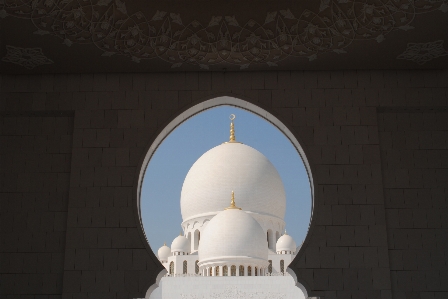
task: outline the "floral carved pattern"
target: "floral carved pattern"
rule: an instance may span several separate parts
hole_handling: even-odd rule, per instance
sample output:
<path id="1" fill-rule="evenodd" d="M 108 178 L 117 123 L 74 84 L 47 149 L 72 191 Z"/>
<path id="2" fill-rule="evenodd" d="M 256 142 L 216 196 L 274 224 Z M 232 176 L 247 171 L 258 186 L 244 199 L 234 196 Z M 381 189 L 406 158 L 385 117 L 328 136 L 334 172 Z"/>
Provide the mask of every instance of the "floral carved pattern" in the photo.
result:
<path id="1" fill-rule="evenodd" d="M 419 64 L 422 65 L 431 60 L 439 57 L 448 55 L 448 50 L 445 50 L 443 46 L 444 41 L 442 40 L 432 42 L 424 43 L 408 43 L 405 51 L 396 58 L 401 59 L 410 60 Z"/>
<path id="2" fill-rule="evenodd" d="M 14 63 L 22 66 L 28 69 L 32 69 L 37 66 L 45 64 L 51 64 L 54 62 L 47 58 L 42 52 L 42 48 L 23 48 L 6 45 L 7 53 L 2 59 L 2 61 L 7 62 Z"/>
<path id="3" fill-rule="evenodd" d="M 394 30 L 413 30 L 411 25 L 416 15 L 435 11 L 448 12 L 447 0 L 321 0 L 319 12 L 304 10 L 298 17 L 288 9 L 266 13 L 263 23 L 252 20 L 242 23 L 233 16 L 212 16 L 208 24 L 203 24 L 197 21 L 185 23 L 179 14 L 171 12 L 157 11 L 149 18 L 141 12 L 128 14 L 125 3 L 120 0 L 0 0 L 0 18 L 11 16 L 31 20 L 38 30 L 34 33 L 42 35 L 49 34 L 60 37 L 65 45 L 70 46 L 74 43 L 83 44 L 93 44 L 104 52 L 101 56 L 124 55 L 136 62 L 146 59 L 160 58 L 171 64 L 172 69 L 186 64 L 193 64 L 207 70 L 211 65 L 226 63 L 238 65 L 242 70 L 254 64 L 265 64 L 272 66 L 289 57 L 303 57 L 313 61 L 321 54 L 331 52 L 339 54 L 347 53 L 347 47 L 355 41 L 362 40 L 374 40 L 382 42 L 387 34 Z"/>

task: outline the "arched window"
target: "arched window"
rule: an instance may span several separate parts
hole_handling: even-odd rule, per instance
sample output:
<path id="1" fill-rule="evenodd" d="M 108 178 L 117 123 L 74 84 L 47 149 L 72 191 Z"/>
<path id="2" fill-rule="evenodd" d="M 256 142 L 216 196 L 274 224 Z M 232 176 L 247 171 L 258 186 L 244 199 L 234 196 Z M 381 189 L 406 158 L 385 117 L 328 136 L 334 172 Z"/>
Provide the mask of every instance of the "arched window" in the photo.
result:
<path id="1" fill-rule="evenodd" d="M 195 273 L 198 274 L 199 273 L 199 269 L 198 260 L 196 260 L 195 265 Z"/>
<path id="2" fill-rule="evenodd" d="M 268 272 L 271 274 L 272 274 L 272 260 L 269 260 Z"/>
<path id="3" fill-rule="evenodd" d="M 223 266 L 223 276 L 228 276 L 228 267 L 227 266 Z"/>
<path id="4" fill-rule="evenodd" d="M 280 263 L 280 271 L 283 275 L 284 273 L 284 260 L 281 260 Z"/>
<path id="5" fill-rule="evenodd" d="M 258 276 L 258 269 L 256 266 L 254 270 L 255 272 L 255 276 Z"/>
<path id="6" fill-rule="evenodd" d="M 239 276 L 244 276 L 244 267 L 245 266 L 241 265 L 239 267 Z"/>
<path id="7" fill-rule="evenodd" d="M 183 269 L 182 273 L 184 274 L 188 274 L 187 273 L 188 268 L 186 267 L 188 267 L 187 262 L 188 261 L 184 261 L 183 265 Z"/>
<path id="8" fill-rule="evenodd" d="M 233 265 L 231 267 L 231 276 L 236 276 L 236 267 L 237 266 Z"/>
<path id="9" fill-rule="evenodd" d="M 274 249 L 273 242 L 273 233 L 271 229 L 270 228 L 267 232 L 267 236 L 268 248 L 270 249 Z"/>
<path id="10" fill-rule="evenodd" d="M 219 276 L 220 271 L 219 270 L 219 266 L 216 266 L 215 269 L 215 276 Z"/>
<path id="11" fill-rule="evenodd" d="M 280 234 L 277 230 L 276 235 L 276 240 L 277 242 L 280 237 Z"/>
<path id="12" fill-rule="evenodd" d="M 174 274 L 174 262 L 170 262 L 169 270 L 169 274 Z"/>
<path id="13" fill-rule="evenodd" d="M 209 270 L 209 276 L 212 276 L 212 267 L 210 267 Z"/>
<path id="14" fill-rule="evenodd" d="M 194 243 L 194 250 L 198 250 L 199 244 L 200 234 L 199 230 L 196 229 L 194 232 L 194 237 L 193 235 Z"/>
<path id="15" fill-rule="evenodd" d="M 251 276 L 252 275 L 252 271 L 251 266 L 248 266 L 248 276 Z"/>

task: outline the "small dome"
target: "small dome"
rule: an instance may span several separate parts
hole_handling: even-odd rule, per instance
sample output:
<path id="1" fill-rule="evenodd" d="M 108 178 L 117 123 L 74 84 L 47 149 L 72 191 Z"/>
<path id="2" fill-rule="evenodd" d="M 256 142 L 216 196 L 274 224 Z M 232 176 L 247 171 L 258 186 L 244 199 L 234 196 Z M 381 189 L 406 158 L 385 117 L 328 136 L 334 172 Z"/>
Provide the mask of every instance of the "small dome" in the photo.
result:
<path id="1" fill-rule="evenodd" d="M 209 223 L 202 233 L 201 241 L 199 245 L 199 263 L 235 261 L 236 259 L 249 261 L 252 260 L 258 263 L 265 261 L 267 262 L 268 255 L 266 238 L 263 230 L 259 223 L 251 216 L 247 213 L 237 208 L 232 208 L 218 213 Z"/>
<path id="2" fill-rule="evenodd" d="M 181 194 L 181 214 L 184 221 L 207 214 L 217 214 L 228 206 L 228 194 L 233 189 L 238 198 L 238 205 L 245 211 L 252 212 L 284 219 L 286 204 L 286 198 L 283 183 L 274 165 L 262 154 L 252 147 L 239 143 L 224 143 L 213 148 L 202 155 L 191 167 L 183 183 Z"/>
<path id="3" fill-rule="evenodd" d="M 296 250 L 296 244 L 293 238 L 285 232 L 285 234 L 279 238 L 276 244 L 276 250 L 277 252 L 282 251 L 290 251 L 295 252 Z"/>
<path id="4" fill-rule="evenodd" d="M 190 241 L 185 237 L 181 235 L 180 235 L 174 239 L 171 245 L 171 252 L 182 252 L 189 253 L 190 251 Z"/>
<path id="5" fill-rule="evenodd" d="M 158 253 L 158 257 L 160 261 L 167 261 L 169 256 L 171 255 L 171 250 L 165 243 L 163 246 L 159 248 Z"/>

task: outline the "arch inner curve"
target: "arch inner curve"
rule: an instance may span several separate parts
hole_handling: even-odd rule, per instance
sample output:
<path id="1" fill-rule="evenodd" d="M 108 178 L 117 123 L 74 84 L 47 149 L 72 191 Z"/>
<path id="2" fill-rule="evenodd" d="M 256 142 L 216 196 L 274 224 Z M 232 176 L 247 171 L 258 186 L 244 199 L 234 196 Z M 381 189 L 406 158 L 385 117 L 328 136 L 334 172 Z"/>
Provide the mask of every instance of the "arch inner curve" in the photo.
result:
<path id="1" fill-rule="evenodd" d="M 138 214 L 140 221 L 142 220 L 141 199 L 141 193 L 143 178 L 150 160 L 166 137 L 172 133 L 174 129 L 193 116 L 206 110 L 220 106 L 231 106 L 246 110 L 255 114 L 265 119 L 281 131 L 292 144 L 301 157 L 304 166 L 308 174 L 311 197 L 313 200 L 313 183 L 309 163 L 298 141 L 289 129 L 278 119 L 270 113 L 259 107 L 243 100 L 231 97 L 224 96 L 205 101 L 190 108 L 179 115 L 167 125 L 157 137 L 147 152 L 143 165 L 139 175 L 138 188 Z M 190 263 L 194 273 L 207 276 L 210 272 L 212 276 L 222 276 L 226 273 L 233 273 L 230 269 L 237 269 L 245 268 L 244 274 L 250 273 L 251 276 L 259 276 L 269 273 L 268 268 L 263 265 L 252 264 L 250 265 L 213 265 L 213 268 L 204 267 L 198 270 L 198 261 L 188 262 L 184 259 L 179 266 L 175 265 L 171 262 L 168 262 L 169 267 L 167 268 L 169 274 L 174 274 L 179 271 L 183 274 L 189 273 Z M 185 243 L 179 242 L 186 245 L 181 245 L 177 246 L 189 249 L 177 249 L 175 255 L 187 255 L 198 249 L 201 235 L 197 220 L 193 223 L 188 223 L 188 227 L 183 227 L 184 232 L 184 236 L 177 237 L 172 244 L 172 248 L 176 240 L 182 238 L 186 239 Z M 265 231 L 269 248 L 275 253 L 275 243 L 281 238 L 283 226 L 277 224 L 278 228 Z M 297 250 L 283 250 L 280 254 L 292 253 Z M 201 219 L 202 224 L 208 224 L 211 219 Z M 287 275 L 283 266 L 279 273 Z M 157 244 L 153 244 L 153 249 L 157 248 Z M 270 260 L 269 264 L 272 269 L 272 261 Z M 189 228 L 187 233 L 184 229 Z M 260 223 L 264 222 L 261 219 Z M 311 201 L 311 207 L 313 206 Z"/>

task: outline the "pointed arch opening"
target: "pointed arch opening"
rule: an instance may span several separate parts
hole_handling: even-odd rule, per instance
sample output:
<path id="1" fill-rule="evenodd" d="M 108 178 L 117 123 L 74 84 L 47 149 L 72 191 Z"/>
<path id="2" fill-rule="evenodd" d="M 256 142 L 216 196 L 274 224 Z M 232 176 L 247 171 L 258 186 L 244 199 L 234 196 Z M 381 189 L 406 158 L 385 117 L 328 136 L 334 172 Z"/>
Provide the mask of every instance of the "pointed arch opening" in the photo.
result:
<path id="1" fill-rule="evenodd" d="M 294 134 L 278 119 L 268 112 L 257 106 L 243 100 L 231 97 L 218 97 L 198 104 L 185 111 L 172 120 L 155 139 L 155 140 L 149 149 L 143 162 L 143 166 L 139 174 L 137 198 L 137 213 L 141 224 L 142 222 L 141 194 L 143 179 L 147 167 L 155 152 L 168 135 L 177 127 L 187 120 L 196 115 L 209 109 L 224 106 L 236 107 L 253 113 L 267 121 L 282 132 L 285 137 L 289 140 L 302 160 L 305 170 L 308 175 L 310 195 L 310 211 L 309 222 L 306 231 L 307 231 L 312 220 L 314 190 L 313 179 L 311 175 L 311 168 L 303 150 Z M 189 237 L 191 248 L 195 250 L 199 249 L 200 235 L 200 230 L 185 232 L 183 233 Z M 270 249 L 275 251 L 275 245 L 280 235 L 278 231 L 274 230 L 271 234 L 267 233 L 267 241 Z M 212 271 L 210 267 L 210 274 L 219 275 L 219 268 L 217 267 Z M 247 267 L 247 275 L 251 275 L 253 268 Z M 153 252 L 156 253 L 158 243 L 154 244 L 152 248 Z M 237 274 L 244 275 L 244 269 L 242 274 L 240 268 Z M 144 236 L 146 230 L 141 229 Z M 284 227 L 277 228 L 282 231 Z M 232 269 L 227 269 L 231 271 L 230 275 L 232 275 Z M 171 263 L 169 269 L 171 273 Z M 203 227 L 206 224 L 204 220 Z"/>
<path id="2" fill-rule="evenodd" d="M 237 266 L 233 265 L 231 267 L 231 276 L 236 276 L 236 267 Z"/>

